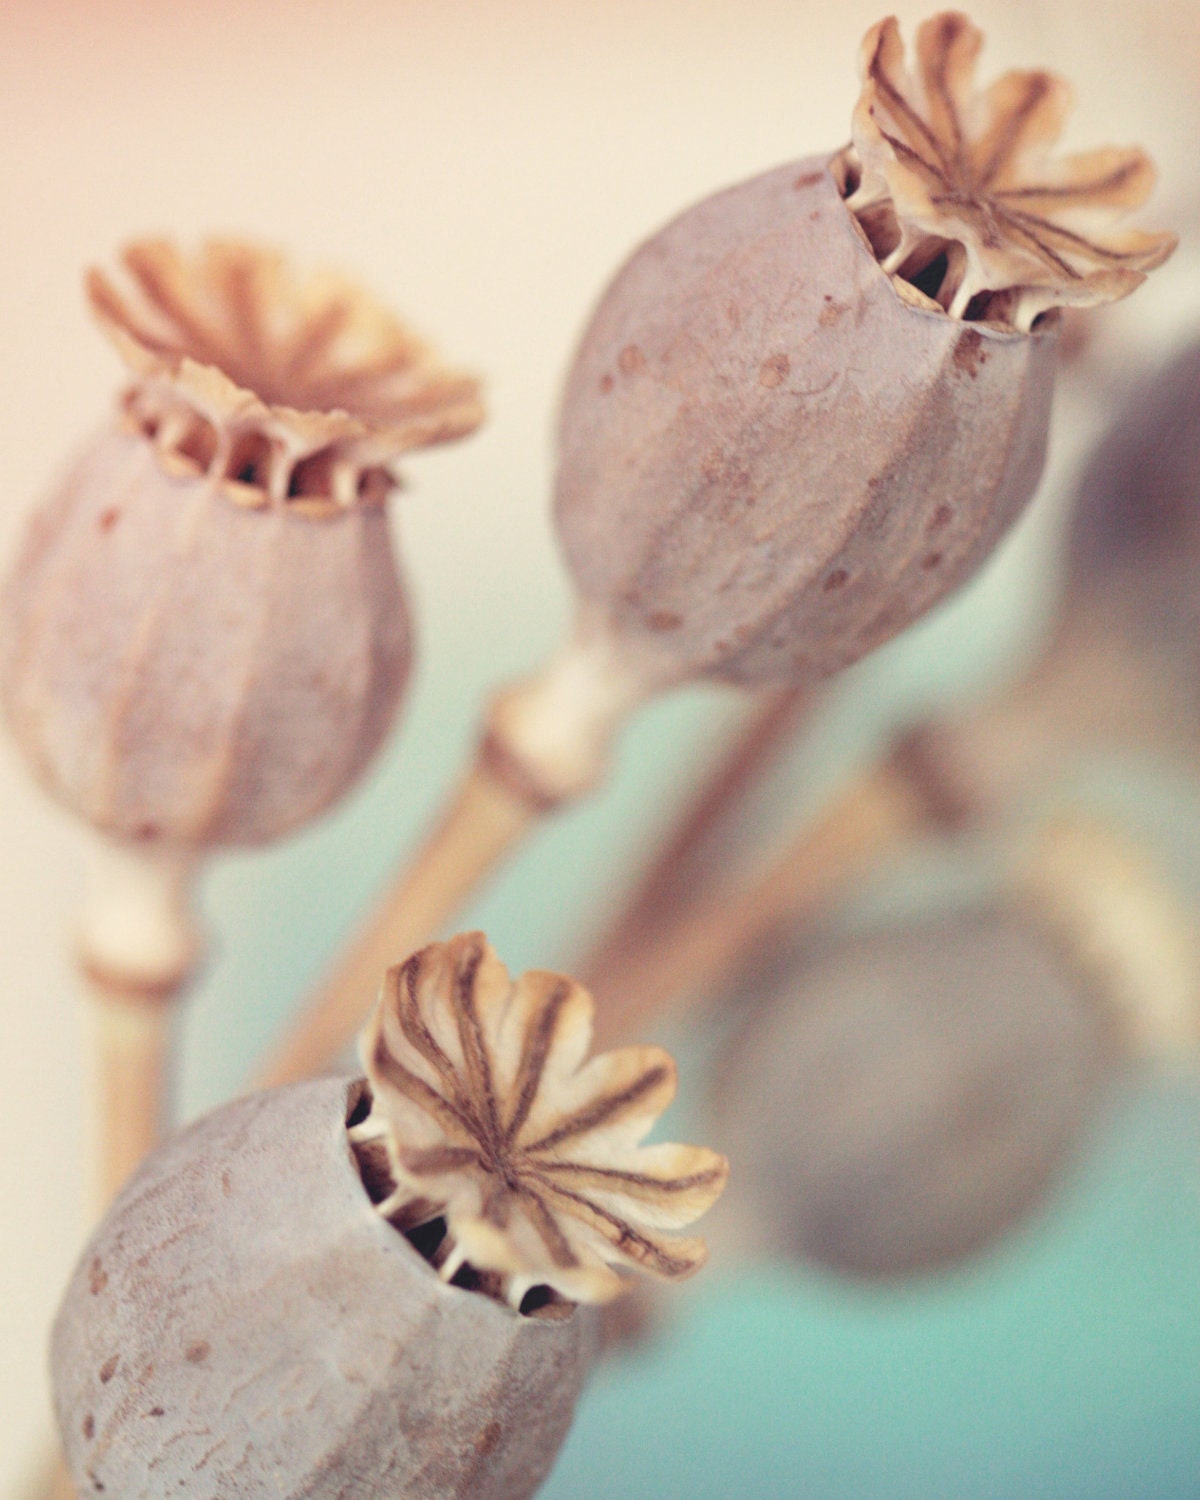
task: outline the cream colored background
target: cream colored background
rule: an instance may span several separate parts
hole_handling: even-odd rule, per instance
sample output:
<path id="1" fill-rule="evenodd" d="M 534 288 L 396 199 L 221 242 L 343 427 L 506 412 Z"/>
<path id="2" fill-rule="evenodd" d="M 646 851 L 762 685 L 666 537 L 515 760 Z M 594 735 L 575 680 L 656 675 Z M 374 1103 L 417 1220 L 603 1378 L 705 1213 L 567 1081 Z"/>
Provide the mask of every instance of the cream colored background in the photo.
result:
<path id="1" fill-rule="evenodd" d="M 115 360 L 83 314 L 79 270 L 133 233 L 235 231 L 280 242 L 305 261 L 335 261 L 358 273 L 448 352 L 487 375 L 492 420 L 473 442 L 411 461 L 411 489 L 396 508 L 422 634 L 421 670 L 404 724 L 384 763 L 342 814 L 281 850 L 223 860 L 205 894 L 218 953 L 190 1008 L 184 1102 L 190 1111 L 227 1094 L 303 982 L 315 975 L 403 840 L 413 837 L 460 754 L 481 688 L 537 659 L 560 629 L 568 600 L 545 511 L 554 387 L 583 314 L 621 255 L 669 214 L 712 187 L 843 140 L 855 89 L 855 48 L 876 4 L 815 5 L 801 0 L 426 0 L 169 4 L 159 0 L 0 0 L 0 552 L 9 557 L 22 519 L 72 444 L 103 416 L 119 376 Z M 0 1492 L 26 1467 L 47 1413 L 42 1370 L 45 1327 L 83 1233 L 80 1130 L 88 1108 L 86 1074 L 66 946 L 79 887 L 81 833 L 37 794 L 11 752 L 0 767 Z M 988 68 L 1044 62 L 1076 78 L 1084 103 L 1075 142 L 1144 140 L 1165 165 L 1164 190 L 1151 220 L 1195 233 L 1200 177 L 1195 166 L 1198 7 L 1022 1 L 975 11 L 991 27 Z M 729 710 L 715 695 L 698 694 L 652 712 L 631 738 L 618 775 L 602 803 L 563 820 L 471 915 L 488 924 L 511 965 L 564 960 L 609 893 L 644 828 L 679 789 L 682 749 Z M 902 703 L 969 683 L 1032 630 L 1041 593 L 1024 571 L 1040 548 L 1037 524 L 964 610 L 858 675 L 858 715 L 843 716 L 848 745 Z M 1159 288 L 1108 321 L 1104 347 L 1135 364 L 1176 337 L 1197 304 L 1194 243 Z M 1068 390 L 1057 462 L 1061 473 L 1102 409 Z"/>

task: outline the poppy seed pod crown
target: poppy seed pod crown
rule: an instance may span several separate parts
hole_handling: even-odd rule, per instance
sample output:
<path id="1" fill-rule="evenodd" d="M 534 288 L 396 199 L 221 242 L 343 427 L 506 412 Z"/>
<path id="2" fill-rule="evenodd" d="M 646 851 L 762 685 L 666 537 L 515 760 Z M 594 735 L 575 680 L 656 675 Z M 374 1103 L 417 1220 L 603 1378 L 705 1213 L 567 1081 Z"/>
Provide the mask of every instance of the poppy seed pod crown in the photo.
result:
<path id="1" fill-rule="evenodd" d="M 905 627 L 973 573 L 1030 497 L 1042 469 L 1053 379 L 1054 307 L 1124 296 L 1172 248 L 1171 236 L 1084 236 L 1081 227 L 1142 201 L 1153 173 L 1139 151 L 1046 164 L 1043 149 L 1062 120 L 1063 88 L 1047 74 L 1010 74 L 977 97 L 971 79 L 980 33 L 952 13 L 925 24 L 918 39 L 919 80 L 907 79 L 894 20 L 873 29 L 864 45 L 862 93 L 851 148 L 789 164 L 703 200 L 646 242 L 616 275 L 585 332 L 568 378 L 561 412 L 556 514 L 560 538 L 589 615 L 633 650 L 660 662 L 663 679 L 708 675 L 748 682 L 816 679 L 849 664 Z"/>
<path id="2" fill-rule="evenodd" d="M 91 305 L 133 374 L 116 420 L 85 452 L 48 503 L 35 515 L 4 596 L 0 684 L 11 729 L 46 787 L 93 826 L 118 837 L 199 845 L 269 840 L 313 817 L 345 790 L 367 763 L 391 722 L 411 665 L 410 623 L 388 533 L 385 506 L 397 457 L 410 448 L 465 435 L 482 417 L 474 381 L 444 370 L 411 334 L 350 283 L 329 275 L 299 280 L 273 251 L 214 241 L 190 259 L 163 242 L 141 242 L 124 251 L 125 287 L 96 272 L 88 280 Z"/>

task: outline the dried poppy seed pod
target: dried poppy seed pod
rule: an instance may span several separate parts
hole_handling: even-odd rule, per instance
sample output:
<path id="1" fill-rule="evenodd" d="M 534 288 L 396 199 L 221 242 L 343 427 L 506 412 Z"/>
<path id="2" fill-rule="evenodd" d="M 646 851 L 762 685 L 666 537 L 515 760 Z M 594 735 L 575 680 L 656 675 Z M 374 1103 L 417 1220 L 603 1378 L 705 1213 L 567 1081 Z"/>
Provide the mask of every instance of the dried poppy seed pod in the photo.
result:
<path id="1" fill-rule="evenodd" d="M 410 626 L 388 534 L 384 502 L 394 483 L 390 467 L 405 450 L 469 433 L 481 418 L 475 384 L 443 369 L 411 334 L 351 284 L 327 275 L 300 280 L 270 251 L 215 241 L 190 259 L 163 242 L 141 242 L 126 249 L 127 290 L 95 271 L 88 284 L 92 306 L 133 373 L 117 422 L 92 443 L 34 521 L 5 595 L 0 683 L 9 724 L 41 781 L 76 813 L 109 835 L 196 847 L 270 840 L 314 817 L 340 795 L 363 769 L 391 722 L 410 667 Z"/>
<path id="2" fill-rule="evenodd" d="M 778 980 L 747 1027 L 719 1083 L 719 1104 L 725 1144 L 742 1187 L 751 1193 L 769 1245 L 842 1274 L 879 1278 L 929 1271 L 984 1248 L 1037 1205 L 1075 1151 L 1107 1077 L 1112 1049 L 1103 1018 L 1053 944 L 1029 921 L 1008 911 L 990 910 L 933 920 L 832 945 Z"/>
<path id="3" fill-rule="evenodd" d="M 899 78 L 894 21 L 868 35 L 854 148 L 780 169 L 708 199 L 654 236 L 619 272 L 585 333 L 566 383 L 560 422 L 555 520 L 579 597 L 575 635 L 542 670 L 498 693 L 486 712 L 478 753 L 423 847 L 348 947 L 262 1076 L 277 1083 L 319 1066 L 354 1032 L 380 967 L 425 940 L 540 817 L 600 783 L 618 733 L 648 697 L 695 676 L 805 686 L 882 644 L 969 576 L 1030 496 L 1041 468 L 1052 382 L 1053 318 L 1036 331 L 1032 322 L 1057 306 L 1123 296 L 1173 247 L 1170 235 L 1131 240 L 1076 223 L 1135 205 L 1150 188 L 1151 167 L 1140 152 L 1109 153 L 1106 173 L 1090 158 L 1049 165 L 1040 158 L 1058 117 L 1037 108 L 1048 75 L 1008 75 L 978 100 L 970 82 L 978 34 L 961 16 L 946 15 L 921 30 L 919 82 Z M 924 169 L 946 189 L 916 200 L 899 174 L 894 196 L 885 187 L 900 150 L 886 127 L 893 94 L 930 157 Z M 982 283 L 962 307 L 962 244 L 1001 223 L 1023 252 L 988 260 Z"/>
<path id="4" fill-rule="evenodd" d="M 80 1494 L 150 1500 L 185 1493 L 196 1500 L 331 1500 L 348 1495 L 402 1494 L 420 1500 L 521 1500 L 538 1488 L 565 1434 L 591 1355 L 592 1333 L 582 1313 L 555 1319 L 523 1316 L 483 1295 L 446 1284 L 414 1247 L 376 1212 L 364 1188 L 346 1132 L 360 1085 L 328 1079 L 238 1100 L 175 1137 L 146 1161 L 88 1245 L 68 1289 L 52 1334 L 52 1369 L 57 1413 L 69 1465 Z"/>
<path id="5" fill-rule="evenodd" d="M 836 941 L 782 959 L 759 988 L 762 1009 L 749 1015 L 720 1081 L 718 1099 L 739 1181 L 751 1192 L 773 1245 L 792 1254 L 853 1275 L 894 1276 L 934 1268 L 986 1247 L 1037 1206 L 1077 1152 L 1105 1088 L 1119 1067 L 1132 1059 L 1159 1063 L 1194 1057 L 1200 1044 L 1200 940 L 1194 919 L 1144 850 L 1125 835 L 1087 818 L 1064 815 L 1039 830 L 1010 873 L 1007 895 L 989 905 Z"/>
<path id="6" fill-rule="evenodd" d="M 1043 149 L 1061 129 L 1065 86 L 1047 74 L 1008 74 L 981 95 L 971 81 L 981 36 L 963 17 L 948 13 L 925 24 L 918 35 L 919 80 L 907 79 L 895 21 L 873 28 L 863 47 L 864 82 L 850 151 L 790 164 L 702 201 L 647 242 L 616 276 L 586 332 L 569 377 L 562 410 L 556 512 L 563 547 L 590 616 L 676 677 L 711 675 L 747 682 L 816 679 L 852 662 L 899 631 L 971 575 L 1030 496 L 1042 468 L 1053 374 L 1053 328 L 1028 329 L 1049 307 L 1124 296 L 1173 246 L 1169 236 L 1095 234 L 1096 222 L 1142 201 L 1153 173 L 1142 153 L 1113 151 L 1046 163 Z"/>
<path id="7" fill-rule="evenodd" d="M 87 284 L 92 307 L 133 374 L 113 425 L 90 444 L 32 524 L 0 605 L 0 695 L 11 730 L 42 784 L 101 834 L 98 866 L 78 937 L 79 959 L 99 1012 L 101 1191 L 106 1200 L 155 1138 L 164 1104 L 167 1044 L 166 1003 L 183 991 L 200 947 L 188 902 L 198 851 L 273 839 L 316 816 L 351 785 L 378 747 L 394 715 L 410 666 L 410 627 L 384 511 L 398 457 L 410 448 L 465 435 L 481 420 L 475 382 L 443 369 L 413 335 L 353 285 L 329 274 L 297 279 L 278 254 L 240 244 L 214 241 L 190 258 L 163 242 L 141 242 L 125 249 L 125 288 L 94 271 Z"/>

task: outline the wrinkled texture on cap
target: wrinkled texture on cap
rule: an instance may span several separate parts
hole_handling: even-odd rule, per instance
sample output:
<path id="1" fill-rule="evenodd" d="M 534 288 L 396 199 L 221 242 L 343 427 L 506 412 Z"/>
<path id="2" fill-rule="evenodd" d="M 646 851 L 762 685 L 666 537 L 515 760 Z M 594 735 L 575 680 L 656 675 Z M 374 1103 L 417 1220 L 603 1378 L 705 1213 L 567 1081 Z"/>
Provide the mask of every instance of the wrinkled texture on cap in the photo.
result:
<path id="1" fill-rule="evenodd" d="M 107 433 L 89 447 L 52 499 L 34 515 L 0 607 L 0 684 L 9 725 L 42 783 L 72 810 L 103 831 L 130 839 L 160 839 L 192 845 L 257 842 L 278 836 L 318 814 L 352 784 L 386 735 L 407 678 L 411 656 L 409 619 L 382 508 L 353 508 L 318 524 L 282 507 L 247 509 L 229 504 L 211 478 L 167 475 L 146 439 L 124 430 Z"/>
<path id="2" fill-rule="evenodd" d="M 986 1247 L 1036 1206 L 1075 1152 L 1108 1071 L 1109 1049 L 1104 1015 L 1053 945 L 1023 918 L 998 911 L 960 914 L 830 944 L 782 971 L 766 991 L 721 1079 L 720 1104 L 727 1146 L 739 1183 L 748 1184 L 774 1243 L 788 1253 L 855 1276 L 890 1277 L 931 1269 Z"/>
<path id="3" fill-rule="evenodd" d="M 591 1335 L 581 1313 L 553 1323 L 523 1317 L 481 1296 L 444 1284 L 411 1245 L 373 1211 L 345 1139 L 351 1087 L 343 1080 L 324 1080 L 239 1100 L 174 1138 L 146 1162 L 85 1249 L 55 1323 L 51 1354 L 56 1406 L 68 1461 L 81 1494 L 147 1500 L 185 1494 L 192 1500 L 347 1500 L 392 1494 L 414 1500 L 525 1500 L 541 1483 L 565 1434 L 590 1356 Z"/>
<path id="4" fill-rule="evenodd" d="M 213 239 L 189 256 L 167 241 L 143 240 L 127 245 L 122 255 L 124 277 L 118 281 L 95 269 L 86 286 L 93 310 L 135 377 L 131 409 L 168 462 L 223 479 L 226 496 L 247 505 L 287 502 L 318 516 L 380 495 L 382 474 L 406 451 L 463 437 L 476 429 L 484 416 L 475 379 L 444 367 L 422 341 L 353 282 L 330 271 L 299 277 L 279 252 L 238 241 Z"/>
<path id="5" fill-rule="evenodd" d="M 1127 296 L 1175 249 L 1175 235 L 1114 228 L 1116 221 L 1145 202 L 1154 184 L 1154 167 L 1143 150 L 1110 147 L 1055 159 L 1051 154 L 1069 111 L 1072 91 L 1065 81 L 1045 71 L 1008 72 L 982 91 L 973 79 L 984 36 L 961 12 L 944 12 L 923 23 L 917 32 L 915 76 L 908 74 L 897 20 L 889 18 L 869 30 L 861 51 L 862 92 L 854 112 L 852 133 L 859 183 L 848 202 L 886 243 L 886 268 L 912 278 L 943 253 L 949 262 L 935 294 L 942 306 L 961 318 L 984 293 L 986 305 L 974 313 L 1025 329 L 1049 307 L 1094 305 Z"/>
<path id="6" fill-rule="evenodd" d="M 351 1133 L 355 1140 L 384 1139 L 397 1186 L 379 1212 L 400 1215 L 418 1203 L 425 1218 L 444 1217 L 455 1250 L 442 1269 L 448 1277 L 462 1264 L 501 1275 L 514 1306 L 534 1286 L 548 1286 L 570 1301 L 606 1301 L 624 1286 L 611 1266 L 634 1267 L 670 1280 L 688 1276 L 706 1260 L 704 1241 L 661 1233 L 688 1225 L 710 1207 L 726 1185 L 726 1160 L 705 1148 L 667 1143 L 643 1145 L 643 1139 L 676 1094 L 676 1067 L 669 1054 L 654 1046 L 627 1046 L 589 1059 L 594 1005 L 587 991 L 564 975 L 531 970 L 514 981 L 481 934 L 472 932 L 425 948 L 388 973 L 378 1006 L 360 1042 L 374 1101 L 370 1118 Z"/>
<path id="7" fill-rule="evenodd" d="M 581 594 L 617 635 L 661 654 L 678 678 L 707 674 L 745 682 L 810 682 L 842 668 L 889 639 L 972 575 L 1022 509 L 1036 485 L 1043 464 L 1053 377 L 1053 329 L 1023 335 L 986 324 L 962 324 L 936 307 L 905 301 L 877 261 L 822 157 L 793 163 L 703 200 L 646 242 L 617 273 L 586 330 L 567 381 L 560 422 L 556 515 L 561 542 Z"/>

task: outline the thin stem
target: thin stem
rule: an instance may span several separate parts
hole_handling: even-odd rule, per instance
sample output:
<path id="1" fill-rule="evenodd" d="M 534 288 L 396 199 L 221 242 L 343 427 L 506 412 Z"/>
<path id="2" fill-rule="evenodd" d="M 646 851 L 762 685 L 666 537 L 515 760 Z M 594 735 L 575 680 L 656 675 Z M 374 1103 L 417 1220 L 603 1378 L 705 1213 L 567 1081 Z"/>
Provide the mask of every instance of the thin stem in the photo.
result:
<path id="1" fill-rule="evenodd" d="M 92 1216 L 98 1220 L 145 1155 L 158 1143 L 168 1116 L 172 1023 L 178 1002 L 195 970 L 202 940 L 191 909 L 196 860 L 190 851 L 123 844 L 100 837 L 92 846 L 76 948 L 83 989 L 90 1014 L 96 1127 L 89 1142 Z M 74 1500 L 76 1489 L 58 1446 L 49 1447 L 23 1494 L 23 1500 Z"/>
<path id="2" fill-rule="evenodd" d="M 97 1125 L 92 1147 L 95 1156 L 89 1173 L 95 1185 L 94 1198 L 101 1212 L 116 1195 L 143 1158 L 161 1139 L 169 1116 L 171 1041 L 175 1006 L 168 1001 L 150 1001 L 124 996 L 85 979 L 84 990 L 90 1013 Z"/>
<path id="3" fill-rule="evenodd" d="M 101 1213 L 141 1159 L 160 1139 L 168 1107 L 171 1025 L 177 1004 L 194 971 L 202 942 L 190 908 L 196 858 L 191 853 L 119 844 L 105 839 L 95 845 L 79 932 L 77 953 L 83 985 L 91 1009 L 97 1118 L 93 1199 Z"/>
<path id="4" fill-rule="evenodd" d="M 480 750 L 412 864 L 395 881 L 255 1079 L 256 1087 L 270 1087 L 304 1077 L 327 1067 L 363 1025 L 387 970 L 433 939 L 483 881 L 549 813 L 592 790 L 603 777 L 614 738 L 635 709 L 667 679 L 648 660 L 633 661 L 606 631 L 586 619 L 568 646 L 536 676 L 501 693 L 491 705 Z"/>
<path id="5" fill-rule="evenodd" d="M 929 831 L 952 831 L 971 824 L 1007 802 L 1032 775 L 1046 773 L 1069 745 L 1083 743 L 1106 721 L 1095 717 L 1094 705 L 1102 700 L 1112 719 L 1136 728 L 1138 713 L 1123 703 L 1129 674 L 1114 669 L 1106 647 L 1094 652 L 1100 672 L 1094 691 L 1090 652 L 1072 635 L 1044 654 L 1027 674 L 980 708 L 953 720 L 929 722 L 896 739 L 886 757 L 848 788 L 821 816 L 815 827 L 804 829 L 750 881 L 715 894 L 686 913 L 631 963 L 613 971 L 597 1016 L 597 1047 L 638 1037 L 672 1005 L 691 1005 L 718 987 L 778 924 L 818 914 L 859 875 Z"/>
<path id="6" fill-rule="evenodd" d="M 667 929 L 675 925 L 711 883 L 712 851 L 755 786 L 779 755 L 812 700 L 809 691 L 789 688 L 765 693 L 701 783 L 618 914 L 577 970 L 581 982 L 604 1004 L 604 997 L 620 983 L 616 975 L 637 962 L 638 953 Z"/>
<path id="7" fill-rule="evenodd" d="M 461 784 L 412 865 L 393 882 L 255 1080 L 255 1087 L 272 1087 L 320 1072 L 350 1041 L 364 1021 L 387 969 L 430 940 L 450 915 L 521 840 L 540 816 L 536 807 L 476 765 Z"/>
<path id="8" fill-rule="evenodd" d="M 597 1017 L 596 1048 L 601 1049 L 642 1034 L 672 1005 L 690 1004 L 714 987 L 783 920 L 817 913 L 858 874 L 912 839 L 925 824 L 927 808 L 924 798 L 903 773 L 887 761 L 858 781 L 829 808 L 814 828 L 807 829 L 739 889 L 717 893 L 683 918 L 638 964 L 613 976 L 620 982 L 606 993 Z"/>

